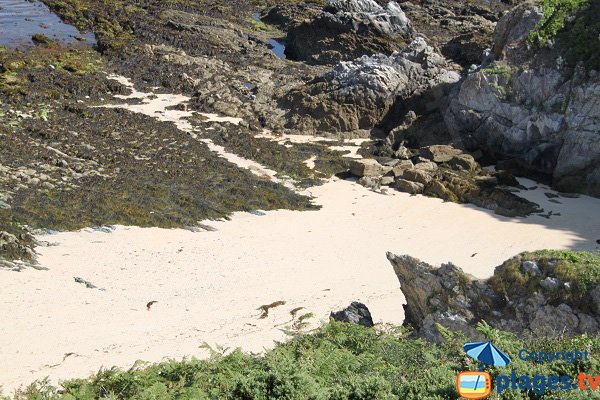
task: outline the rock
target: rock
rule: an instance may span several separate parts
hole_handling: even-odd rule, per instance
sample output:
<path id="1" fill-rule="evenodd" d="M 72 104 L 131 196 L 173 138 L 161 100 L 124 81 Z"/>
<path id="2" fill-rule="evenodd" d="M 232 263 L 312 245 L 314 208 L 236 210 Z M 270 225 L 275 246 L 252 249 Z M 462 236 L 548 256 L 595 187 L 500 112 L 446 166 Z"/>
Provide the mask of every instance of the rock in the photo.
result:
<path id="1" fill-rule="evenodd" d="M 451 167 L 455 169 L 463 169 L 467 171 L 474 171 L 478 169 L 479 165 L 471 155 L 467 154 L 461 154 L 452 157 L 448 162 Z"/>
<path id="2" fill-rule="evenodd" d="M 454 157 L 462 154 L 462 151 L 451 146 L 445 145 L 435 145 L 421 148 L 419 152 L 420 156 L 428 160 L 433 161 L 437 163 L 443 163 L 448 162 Z"/>
<path id="3" fill-rule="evenodd" d="M 428 104 L 435 104 L 445 98 L 450 87 L 460 79 L 459 74 L 449 70 L 445 59 L 434 51 L 422 38 L 416 38 L 409 46 L 389 56 L 378 54 L 336 64 L 331 71 L 310 81 L 305 85 L 288 93 L 281 101 L 291 112 L 287 127 L 313 133 L 318 131 L 341 132 L 370 132 L 390 111 L 393 105 L 417 96 L 427 100 Z"/>
<path id="4" fill-rule="evenodd" d="M 401 177 L 405 170 L 414 168 L 414 164 L 409 160 L 401 160 L 400 162 L 393 167 L 392 172 L 395 177 Z"/>
<path id="5" fill-rule="evenodd" d="M 373 327 L 374 325 L 372 317 L 370 312 L 366 305 L 359 302 L 352 302 L 350 306 L 345 309 L 341 311 L 331 313 L 330 318 L 337 321 L 351 323 L 359 325 L 366 327 Z"/>
<path id="6" fill-rule="evenodd" d="M 433 176 L 429 172 L 415 168 L 411 169 L 405 169 L 401 177 L 406 180 L 420 183 L 424 185 L 428 184 L 433 180 Z"/>
<path id="7" fill-rule="evenodd" d="M 418 194 L 423 192 L 424 186 L 422 183 L 415 182 L 407 180 L 401 178 L 397 178 L 395 182 L 395 186 L 397 190 L 408 193 L 413 194 Z"/>
<path id="8" fill-rule="evenodd" d="M 594 308 L 595 312 L 600 315 L 600 285 L 597 285 L 595 288 L 590 291 L 590 293 Z"/>
<path id="9" fill-rule="evenodd" d="M 479 149 L 492 158 L 510 165 L 512 173 L 550 183 L 559 191 L 584 193 L 600 197 L 600 95 L 600 74 L 582 64 L 566 66 L 557 63 L 569 49 L 559 41 L 551 48 L 529 48 L 527 42 L 531 32 L 544 16 L 540 6 L 527 1 L 511 11 L 498 22 L 494 36 L 494 47 L 495 61 L 489 65 L 469 73 L 458 90 L 450 95 L 449 106 L 445 114 L 446 125 L 455 142 L 461 142 L 468 149 Z"/>
<path id="10" fill-rule="evenodd" d="M 552 277 L 548 277 L 546 278 L 540 282 L 540 286 L 546 290 L 550 291 L 554 291 L 560 288 L 561 284 L 560 280 L 556 278 Z"/>
<path id="11" fill-rule="evenodd" d="M 420 162 L 414 165 L 416 170 L 428 171 L 430 172 L 435 171 L 438 169 L 438 165 L 434 162 Z"/>
<path id="12" fill-rule="evenodd" d="M 364 55 L 369 55 L 377 53 L 389 54 L 413 37 L 413 32 L 408 19 L 398 4 L 392 0 L 384 8 L 372 0 L 331 0 L 317 15 L 309 8 L 305 10 L 303 19 L 299 22 L 300 17 L 279 26 L 288 31 L 286 39 L 287 47 L 286 51 L 292 59 L 304 61 L 310 64 L 331 64 L 341 61 L 348 61 Z"/>
<path id="13" fill-rule="evenodd" d="M 358 160 L 353 160 L 350 164 L 350 172 L 357 177 L 361 177 L 368 176 L 368 177 L 379 176 L 385 173 L 385 168 L 374 159 L 362 159 Z"/>
<path id="14" fill-rule="evenodd" d="M 532 261 L 523 261 L 520 266 L 521 270 L 522 271 L 530 275 L 536 276 L 541 275 L 541 271 L 536 262 Z"/>
<path id="15" fill-rule="evenodd" d="M 385 176 L 381 178 L 380 183 L 383 186 L 389 186 L 395 183 L 395 178 L 392 176 Z"/>
<path id="16" fill-rule="evenodd" d="M 446 188 L 441 182 L 437 180 L 433 180 L 430 184 L 426 189 L 426 193 L 447 201 L 452 201 L 456 202 L 457 200 L 456 195 Z"/>
<path id="17" fill-rule="evenodd" d="M 569 306 L 565 304 L 561 304 L 556 307 L 547 305 L 537 309 L 531 321 L 530 328 L 533 333 L 541 337 L 555 337 L 560 334 L 568 334 L 573 335 L 577 330 L 579 324 L 579 320 L 577 316 Z"/>
<path id="18" fill-rule="evenodd" d="M 378 190 L 380 187 L 380 181 L 378 178 L 371 176 L 365 176 L 360 178 L 357 182 L 359 184 L 369 189 L 374 190 Z"/>

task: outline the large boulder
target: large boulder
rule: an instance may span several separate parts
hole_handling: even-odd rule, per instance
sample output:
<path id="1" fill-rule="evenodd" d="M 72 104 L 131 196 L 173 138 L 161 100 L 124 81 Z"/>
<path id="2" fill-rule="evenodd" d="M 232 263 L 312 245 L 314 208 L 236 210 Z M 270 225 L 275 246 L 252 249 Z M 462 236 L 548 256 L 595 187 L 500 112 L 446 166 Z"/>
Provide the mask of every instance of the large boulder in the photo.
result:
<path id="1" fill-rule="evenodd" d="M 496 29 L 494 51 L 496 61 L 469 74 L 456 93 L 451 96 L 450 105 L 445 116 L 447 127 L 457 142 L 461 141 L 468 149 L 481 149 L 489 156 L 504 162 L 498 165 L 516 174 L 529 176 L 551 182 L 556 189 L 568 192 L 582 192 L 600 197 L 600 74 L 582 63 L 575 65 L 568 65 L 561 55 L 561 47 L 558 43 L 554 49 L 536 50 L 527 44 L 531 30 L 541 21 L 542 11 L 535 5 L 527 3 L 514 9 L 499 22 Z"/>
<path id="2" fill-rule="evenodd" d="M 401 102 L 414 97 L 421 97 L 430 104 L 430 108 L 435 108 L 437 102 L 444 98 L 450 86 L 459 81 L 459 74 L 447 68 L 447 61 L 430 47 L 423 38 L 417 38 L 406 48 L 389 56 L 378 54 L 371 56 L 365 56 L 350 62 L 343 62 L 335 66 L 331 71 L 284 96 L 283 103 L 290 111 L 288 127 L 307 132 L 325 131 L 330 132 L 368 132 L 380 122 L 396 102 Z"/>
<path id="3" fill-rule="evenodd" d="M 400 7 L 396 2 L 391 1 L 384 7 L 372 0 L 331 0 L 316 17 L 312 12 L 305 13 L 305 18 L 299 23 L 291 22 L 291 26 L 281 28 L 288 30 L 286 41 L 287 45 L 286 54 L 293 59 L 304 61 L 310 64 L 332 64 L 342 61 L 347 61 L 361 56 L 376 53 L 390 54 L 396 49 L 404 45 L 412 38 L 413 32 L 408 19 Z"/>

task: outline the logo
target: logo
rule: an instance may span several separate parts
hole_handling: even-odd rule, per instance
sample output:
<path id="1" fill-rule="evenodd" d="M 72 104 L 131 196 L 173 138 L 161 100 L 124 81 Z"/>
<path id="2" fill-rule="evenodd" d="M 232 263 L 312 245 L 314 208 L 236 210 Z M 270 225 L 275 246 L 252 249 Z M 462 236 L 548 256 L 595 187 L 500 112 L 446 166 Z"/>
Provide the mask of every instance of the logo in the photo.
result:
<path id="1" fill-rule="evenodd" d="M 466 399 L 482 399 L 488 397 L 491 393 L 491 377 L 489 373 L 485 372 L 479 372 L 467 371 L 459 373 L 456 384 L 459 396 Z"/>
<path id="2" fill-rule="evenodd" d="M 510 358 L 490 342 L 472 342 L 464 344 L 464 351 L 471 357 L 480 362 L 480 371 L 465 371 L 458 374 L 456 385 L 459 396 L 465 399 L 482 399 L 486 398 L 491 394 L 492 388 L 492 383 L 490 374 L 483 371 L 484 365 L 495 366 L 506 366 L 511 362 Z"/>
<path id="3" fill-rule="evenodd" d="M 463 371 L 458 374 L 456 382 L 457 391 L 460 397 L 466 399 L 483 399 L 491 395 L 493 387 L 492 379 L 489 373 L 484 371 L 485 366 L 492 367 L 506 367 L 511 361 L 507 355 L 490 342 L 473 342 L 464 344 L 465 353 L 479 362 L 479 371 Z M 582 372 L 576 376 L 540 375 L 530 376 L 517 374 L 515 370 L 498 374 L 495 380 L 497 394 L 501 394 L 507 390 L 518 390 L 530 392 L 540 395 L 547 392 L 589 390 L 600 390 L 600 376 L 593 375 L 589 376 Z M 549 363 L 558 362 L 569 363 L 589 361 L 589 352 L 576 350 L 548 352 L 536 352 L 523 349 L 518 352 L 519 358 L 524 361 L 539 363 L 544 362 Z"/>

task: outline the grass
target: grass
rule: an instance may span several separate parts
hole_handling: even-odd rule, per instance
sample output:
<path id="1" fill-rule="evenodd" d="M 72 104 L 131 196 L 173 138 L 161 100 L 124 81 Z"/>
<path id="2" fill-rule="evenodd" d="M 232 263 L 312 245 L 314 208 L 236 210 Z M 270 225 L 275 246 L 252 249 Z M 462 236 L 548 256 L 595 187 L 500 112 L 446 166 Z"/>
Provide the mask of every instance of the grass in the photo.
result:
<path id="1" fill-rule="evenodd" d="M 582 61 L 592 68 L 600 69 L 600 42 L 599 38 L 600 32 L 600 0 L 542 0 L 541 4 L 544 15 L 537 27 L 531 33 L 529 39 L 530 44 L 540 47 L 545 47 L 555 43 L 559 44 L 560 48 L 564 50 L 563 55 L 573 64 Z"/>
<path id="2" fill-rule="evenodd" d="M 570 283 L 571 288 L 567 289 L 563 287 L 554 294 L 547 294 L 550 299 L 563 302 L 567 302 L 577 307 L 587 310 L 592 306 L 589 293 L 596 285 L 600 284 L 600 255 L 596 253 L 554 250 L 544 250 L 524 253 L 506 262 L 495 274 L 491 279 L 491 284 L 498 293 L 504 293 L 510 298 L 536 292 L 542 290 L 539 282 L 547 276 L 553 276 L 561 281 Z M 542 272 L 542 276 L 533 276 L 522 271 L 520 267 L 523 261 L 535 261 Z M 596 311 L 590 310 L 594 316 Z"/>
<path id="3" fill-rule="evenodd" d="M 433 345 L 422 340 L 409 339 L 404 329 L 376 330 L 339 322 L 330 322 L 311 334 L 297 336 L 262 355 L 245 354 L 239 349 L 226 356 L 215 352 L 209 360 L 170 361 L 148 366 L 141 363 L 128 370 L 111 369 L 102 371 L 87 379 L 74 380 L 63 383 L 64 390 L 60 391 L 44 382 L 36 382 L 16 395 L 19 400 L 31 400 L 152 399 L 156 400 L 179 399 L 246 399 L 383 400 L 401 399 L 408 400 L 437 400 L 457 398 L 455 382 L 458 371 L 477 370 L 478 364 L 461 350 L 466 338 L 446 330 L 447 343 L 443 345 Z M 594 356 L 600 349 L 600 340 L 596 337 L 583 336 L 571 339 L 541 340 L 517 339 L 514 335 L 494 330 L 483 322 L 477 329 L 510 356 L 512 361 L 509 368 L 487 369 L 494 378 L 499 374 L 509 374 L 514 369 L 517 375 L 549 374 L 575 376 L 581 371 L 594 372 L 600 368 L 600 359 Z M 588 350 L 593 356 L 589 362 L 540 364 L 520 360 L 517 355 L 521 348 L 539 351 Z M 500 396 L 494 392 L 489 399 L 564 399 L 565 392 L 547 393 L 542 397 L 530 391 L 507 390 Z M 569 400 L 598 398 L 594 392 L 569 392 Z"/>
<path id="4" fill-rule="evenodd" d="M 542 0 L 541 5 L 544 16 L 534 31 L 530 34 L 530 41 L 535 44 L 544 46 L 553 41 L 556 36 L 567 24 L 569 18 L 573 16 L 576 11 L 589 4 L 591 0 Z"/>
<path id="5" fill-rule="evenodd" d="M 506 63 L 500 62 L 495 62 L 487 68 L 483 69 L 482 71 L 488 74 L 495 75 L 499 75 L 505 78 L 506 81 L 510 81 L 510 80 L 512 76 L 512 72 L 510 68 Z"/>

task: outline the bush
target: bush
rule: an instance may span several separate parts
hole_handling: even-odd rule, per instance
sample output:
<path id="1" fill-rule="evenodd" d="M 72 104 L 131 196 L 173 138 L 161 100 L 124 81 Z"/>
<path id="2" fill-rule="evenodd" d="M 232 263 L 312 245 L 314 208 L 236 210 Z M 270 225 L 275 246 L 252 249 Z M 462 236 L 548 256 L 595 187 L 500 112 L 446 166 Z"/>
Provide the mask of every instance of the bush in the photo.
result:
<path id="1" fill-rule="evenodd" d="M 268 352 L 264 356 L 250 355 L 237 351 L 225 356 L 217 354 L 205 361 L 196 360 L 172 361 L 143 368 L 136 367 L 126 371 L 115 369 L 103 371 L 88 379 L 70 381 L 63 384 L 65 389 L 62 394 L 44 382 L 34 384 L 18 395 L 18 399 L 27 400 L 154 399 L 253 399 L 376 400 L 398 399 L 413 400 L 456 399 L 455 379 L 459 371 L 478 369 L 478 364 L 463 353 L 462 348 L 465 338 L 459 334 L 446 331 L 447 343 L 441 346 L 408 338 L 403 334 L 384 332 L 345 323 L 331 322 L 313 334 L 298 336 Z M 567 364 L 563 362 L 540 364 L 519 360 L 517 354 L 520 349 L 533 349 L 537 351 L 586 350 L 595 355 L 600 351 L 600 340 L 596 337 L 565 338 L 556 340 L 518 339 L 513 335 L 495 330 L 485 324 L 480 324 L 479 331 L 508 353 L 513 361 L 508 369 L 488 371 L 493 375 L 509 374 L 512 368 L 519 375 L 550 374 L 576 376 L 580 371 L 591 372 L 600 369 L 600 360 Z M 533 399 L 541 397 L 520 390 L 507 390 L 500 396 L 495 393 L 489 399 Z M 568 392 L 571 399 L 593 399 L 594 392 L 575 392 Z M 564 398 L 564 393 L 545 393 L 544 399 Z"/>

